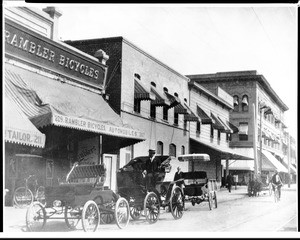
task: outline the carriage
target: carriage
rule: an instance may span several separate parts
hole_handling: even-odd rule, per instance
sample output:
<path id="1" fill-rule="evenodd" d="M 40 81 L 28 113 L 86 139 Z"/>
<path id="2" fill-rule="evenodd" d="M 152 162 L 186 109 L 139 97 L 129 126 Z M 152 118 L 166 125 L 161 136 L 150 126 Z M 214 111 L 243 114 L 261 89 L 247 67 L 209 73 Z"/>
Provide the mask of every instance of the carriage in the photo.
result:
<path id="1" fill-rule="evenodd" d="M 96 231 L 99 223 L 109 223 L 114 220 L 119 228 L 125 228 L 129 221 L 129 205 L 127 200 L 114 193 L 113 191 L 104 187 L 106 172 L 105 166 L 101 164 L 97 165 L 79 165 L 75 163 L 66 178 L 66 181 L 60 182 L 58 186 L 49 186 L 45 188 L 45 206 L 39 202 L 33 202 L 27 210 L 26 217 L 26 223 L 28 231 L 42 231 L 48 219 L 64 219 L 67 226 L 71 229 L 75 229 L 81 220 L 82 226 L 84 231 Z"/>
<path id="2" fill-rule="evenodd" d="M 184 155 L 177 156 L 179 161 L 187 161 L 191 162 L 191 171 L 182 173 L 182 178 L 184 182 L 184 192 L 185 200 L 190 201 L 194 207 L 196 203 L 199 204 L 204 201 L 208 201 L 209 209 L 212 211 L 213 207 L 217 208 L 217 185 L 215 179 L 208 179 L 206 171 L 195 170 L 195 163 L 198 161 L 210 161 L 210 158 L 208 154 L 188 154 Z"/>
<path id="3" fill-rule="evenodd" d="M 165 155 L 163 156 L 156 156 L 154 160 L 159 162 L 159 170 L 156 174 L 156 181 L 155 188 L 148 187 L 145 178 L 142 173 L 145 168 L 145 164 L 149 157 L 145 156 L 138 157 L 133 159 L 118 171 L 117 175 L 118 193 L 128 201 L 130 209 L 130 215 L 133 220 L 137 220 L 143 215 L 150 224 L 156 223 L 159 218 L 161 208 L 168 208 L 175 220 L 182 218 L 184 207 L 184 198 L 182 190 L 173 182 L 170 182 L 166 190 L 162 187 L 166 173 L 170 172 L 171 168 L 170 162 L 174 157 Z"/>

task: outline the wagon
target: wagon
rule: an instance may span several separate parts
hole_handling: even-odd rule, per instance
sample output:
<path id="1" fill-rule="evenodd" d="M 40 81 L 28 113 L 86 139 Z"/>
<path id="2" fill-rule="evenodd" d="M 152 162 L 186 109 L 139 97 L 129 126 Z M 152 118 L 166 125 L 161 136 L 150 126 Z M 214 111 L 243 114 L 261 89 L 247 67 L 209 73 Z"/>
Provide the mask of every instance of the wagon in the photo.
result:
<path id="1" fill-rule="evenodd" d="M 133 220 L 137 220 L 143 215 L 150 224 L 156 223 L 159 218 L 161 208 L 165 209 L 168 208 L 175 220 L 182 218 L 184 207 L 184 198 L 182 190 L 173 182 L 171 182 L 166 190 L 161 187 L 165 177 L 165 174 L 171 170 L 171 166 L 170 162 L 174 157 L 165 155 L 163 156 L 156 156 L 156 161 L 159 161 L 159 171 L 156 173 L 157 175 L 155 188 L 147 187 L 146 180 L 142 173 L 145 168 L 145 164 L 149 156 L 144 156 L 138 157 L 133 159 L 117 172 L 118 193 L 128 201 L 130 209 L 130 215 Z"/>
<path id="2" fill-rule="evenodd" d="M 209 209 L 212 211 L 213 207 L 217 208 L 217 185 L 215 179 L 208 179 L 206 171 L 195 170 L 195 162 L 200 161 L 210 161 L 209 155 L 205 154 L 188 154 L 184 155 L 178 156 L 179 161 L 191 161 L 191 171 L 182 173 L 182 178 L 184 182 L 184 195 L 186 201 L 190 201 L 194 207 L 196 203 L 199 204 L 204 201 L 208 201 Z"/>
<path id="3" fill-rule="evenodd" d="M 42 231 L 48 219 L 63 219 L 68 227 L 75 230 L 80 220 L 84 231 L 95 231 L 100 223 L 108 223 L 114 220 L 119 228 L 125 228 L 129 221 L 129 205 L 127 200 L 114 193 L 113 191 L 103 186 L 105 181 L 106 171 L 105 166 L 101 164 L 97 165 L 82 165 L 74 164 L 74 165 L 66 177 L 66 181 L 61 183 L 57 186 L 49 186 L 45 188 L 45 198 L 46 204 L 44 205 L 38 202 L 33 202 L 27 210 L 26 217 L 26 223 L 28 231 Z"/>

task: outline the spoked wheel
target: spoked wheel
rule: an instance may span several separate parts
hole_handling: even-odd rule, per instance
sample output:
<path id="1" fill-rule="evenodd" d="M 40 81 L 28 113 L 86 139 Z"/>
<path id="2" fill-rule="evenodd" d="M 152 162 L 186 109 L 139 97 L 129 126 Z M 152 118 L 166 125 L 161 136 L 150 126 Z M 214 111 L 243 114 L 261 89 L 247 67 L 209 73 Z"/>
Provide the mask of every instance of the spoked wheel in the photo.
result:
<path id="1" fill-rule="evenodd" d="M 112 223 L 115 219 L 114 214 L 113 212 L 107 212 L 103 211 L 101 212 L 100 213 L 100 224 L 108 224 Z M 100 210 L 100 206 L 103 206 L 103 200 L 101 196 L 96 196 L 94 199 L 94 201 L 97 205 Z"/>
<path id="2" fill-rule="evenodd" d="M 154 192 L 151 192 L 147 194 L 145 199 L 144 202 L 144 213 L 147 221 L 151 224 L 155 223 L 158 220 L 160 212 L 160 205 L 159 200 L 157 196 Z"/>
<path id="3" fill-rule="evenodd" d="M 45 193 L 45 188 L 44 186 L 40 186 L 37 191 L 36 196 L 36 200 L 41 203 L 44 207 L 46 206 Z"/>
<path id="4" fill-rule="evenodd" d="M 161 197 L 166 197 L 167 193 L 167 190 L 166 186 L 162 185 L 160 187 L 160 193 Z"/>
<path id="5" fill-rule="evenodd" d="M 28 188 L 27 189 L 24 187 L 20 187 L 15 190 L 13 198 L 14 202 L 15 205 L 21 208 L 29 206 L 33 201 L 33 195 L 32 191 Z"/>
<path id="6" fill-rule="evenodd" d="M 46 223 L 46 213 L 45 209 L 41 203 L 37 202 L 33 202 L 27 210 L 26 215 L 26 224 L 28 231 L 32 232 L 36 232 L 41 231 L 44 227 Z"/>
<path id="7" fill-rule="evenodd" d="M 116 203 L 115 210 L 115 216 L 116 222 L 119 228 L 122 229 L 126 227 L 128 225 L 130 213 L 128 201 L 124 198 L 120 197 L 117 201 Z"/>
<path id="8" fill-rule="evenodd" d="M 212 193 L 209 193 L 208 196 L 209 211 L 210 210 L 212 210 L 213 204 L 213 198 Z"/>
<path id="9" fill-rule="evenodd" d="M 217 196 L 216 192 L 214 192 L 214 196 L 215 208 L 217 208 Z"/>
<path id="10" fill-rule="evenodd" d="M 84 204 L 84 205 L 82 213 L 82 225 L 85 232 L 94 231 L 92 232 L 96 231 L 97 228 L 99 223 L 100 215 L 99 210 L 97 205 L 94 201 L 90 200 Z"/>
<path id="11" fill-rule="evenodd" d="M 82 212 L 79 206 L 73 208 L 69 206 L 65 206 L 64 216 L 66 225 L 69 229 L 73 229 L 74 230 L 78 224 L 81 218 Z"/>
<path id="12" fill-rule="evenodd" d="M 179 219 L 182 217 L 184 209 L 184 196 L 180 187 L 176 186 L 172 192 L 172 194 L 170 200 L 170 207 L 171 213 L 174 218 L 175 219 Z"/>
<path id="13" fill-rule="evenodd" d="M 131 206 L 133 207 L 130 207 L 130 215 L 133 220 L 138 220 L 141 216 L 142 211 L 140 207 L 135 206 Z"/>

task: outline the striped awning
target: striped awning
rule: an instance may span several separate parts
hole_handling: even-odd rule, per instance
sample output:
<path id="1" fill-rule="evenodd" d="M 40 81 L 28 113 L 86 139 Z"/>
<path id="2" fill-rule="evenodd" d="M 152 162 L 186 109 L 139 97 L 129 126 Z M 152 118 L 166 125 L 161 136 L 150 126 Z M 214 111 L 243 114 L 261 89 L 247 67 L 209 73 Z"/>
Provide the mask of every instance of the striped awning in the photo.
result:
<path id="1" fill-rule="evenodd" d="M 229 121 L 227 121 L 227 125 L 231 128 L 233 132 L 231 133 L 238 133 L 239 132 L 239 128 L 234 125 L 234 124 Z"/>
<path id="2" fill-rule="evenodd" d="M 8 142 L 37 147 L 43 148 L 45 145 L 45 138 L 46 140 L 45 134 L 41 133 L 26 116 L 21 109 L 17 106 L 15 102 L 10 99 L 6 93 L 5 100 L 5 107 L 4 111 L 5 119 L 5 141 Z"/>
<path id="3" fill-rule="evenodd" d="M 181 103 L 181 101 L 179 104 L 174 107 L 174 112 L 180 114 L 189 114 L 191 113 L 189 109 L 187 108 L 185 103 Z"/>
<path id="4" fill-rule="evenodd" d="M 72 85 L 55 80 L 37 73 L 32 72 L 25 69 L 7 64 L 5 67 L 5 91 L 31 121 L 37 128 L 52 125 L 101 134 L 109 136 L 115 137 L 116 141 L 124 142 L 128 142 L 128 145 L 145 140 L 144 133 L 132 127 L 128 124 L 124 124 L 121 118 L 105 101 L 101 95 Z"/>
<path id="5" fill-rule="evenodd" d="M 212 124 L 212 119 L 206 114 L 204 110 L 202 110 L 202 108 L 197 105 L 197 113 L 201 120 L 201 124 Z"/>
<path id="6" fill-rule="evenodd" d="M 278 172 L 283 172 L 287 173 L 288 172 L 287 168 L 282 165 L 283 164 L 279 162 L 269 151 L 263 150 L 262 149 L 262 154 L 263 160 L 262 158 L 263 162 L 265 157 L 271 164 L 272 164 L 274 168 L 278 170 Z"/>
<path id="7" fill-rule="evenodd" d="M 166 107 L 170 106 L 170 102 L 168 98 L 158 93 L 157 90 L 152 87 L 151 88 L 151 94 L 152 92 L 155 96 L 155 100 L 151 100 L 151 105 L 158 106 L 168 106 Z"/>
<path id="8" fill-rule="evenodd" d="M 174 107 L 179 104 L 180 104 L 181 101 L 180 100 L 178 97 L 174 96 L 169 93 L 165 91 L 166 92 L 164 92 L 166 96 L 169 100 L 170 102 L 170 106 L 167 108 L 171 108 Z"/>
<path id="9" fill-rule="evenodd" d="M 227 133 L 233 133 L 232 129 L 228 126 L 225 120 L 223 121 L 218 115 L 218 118 L 225 128 L 224 132 Z"/>
<path id="10" fill-rule="evenodd" d="M 198 122 L 199 120 L 199 123 L 201 119 L 190 109 L 188 105 L 184 103 L 185 107 L 189 110 L 190 114 L 185 114 L 184 116 L 184 120 L 187 121 L 194 121 Z"/>
<path id="11" fill-rule="evenodd" d="M 221 131 L 225 131 L 225 127 L 224 126 L 216 116 L 212 113 L 211 112 L 211 116 L 213 120 L 212 127 L 213 125 L 213 128 Z"/>
<path id="12" fill-rule="evenodd" d="M 142 83 L 138 82 L 138 80 L 135 80 L 134 85 L 134 98 L 140 100 L 154 100 L 156 99 L 154 94 L 151 92 L 146 91 L 144 87 L 143 88 Z"/>

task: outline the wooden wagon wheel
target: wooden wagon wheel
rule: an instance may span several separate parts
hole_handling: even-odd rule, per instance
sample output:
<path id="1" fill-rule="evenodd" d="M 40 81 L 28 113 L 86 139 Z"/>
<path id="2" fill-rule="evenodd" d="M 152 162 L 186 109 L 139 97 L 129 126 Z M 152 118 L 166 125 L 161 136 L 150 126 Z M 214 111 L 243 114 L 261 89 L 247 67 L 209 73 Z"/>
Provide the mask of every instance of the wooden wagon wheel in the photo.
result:
<path id="1" fill-rule="evenodd" d="M 84 205 L 82 213 L 82 225 L 85 232 L 90 231 L 96 231 L 97 228 L 99 224 L 100 214 L 97 204 L 94 201 L 90 200 L 84 204 Z"/>
<path id="2" fill-rule="evenodd" d="M 173 189 L 172 194 L 170 200 L 170 207 L 171 213 L 174 218 L 175 219 L 179 219 L 182 217 L 184 209 L 184 196 L 180 187 L 177 186 Z"/>
<path id="3" fill-rule="evenodd" d="M 65 222 L 68 228 L 72 229 L 76 229 L 76 227 L 78 224 L 81 218 L 82 211 L 80 207 L 78 206 L 77 206 L 73 208 L 69 206 L 65 206 L 64 216 L 65 220 Z"/>
<path id="4" fill-rule="evenodd" d="M 160 212 L 160 205 L 159 200 L 157 196 L 154 192 L 149 192 L 146 196 L 144 202 L 144 213 L 147 221 L 151 224 L 155 223 L 158 220 Z"/>
<path id="5" fill-rule="evenodd" d="M 44 227 L 46 223 L 46 213 L 45 209 L 41 203 L 39 202 L 33 202 L 28 208 L 26 214 L 26 224 L 28 231 L 34 232 L 39 231 L 41 231 Z"/>
<path id="6" fill-rule="evenodd" d="M 100 213 L 100 224 L 108 224 L 112 223 L 115 219 L 114 214 L 113 212 L 100 211 L 99 209 Z M 103 206 L 104 202 L 103 203 L 103 198 L 99 195 L 97 196 L 93 199 L 94 201 L 97 205 L 100 210 L 100 206 Z"/>
<path id="7" fill-rule="evenodd" d="M 142 211 L 142 206 L 137 206 L 136 204 L 136 200 L 135 198 L 131 198 L 129 203 L 130 209 L 130 215 L 133 220 L 137 220 L 141 217 Z"/>
<path id="8" fill-rule="evenodd" d="M 129 207 L 128 201 L 124 198 L 120 197 L 117 201 L 115 207 L 115 215 L 116 223 L 120 229 L 122 229 L 126 227 L 128 225 L 130 212 Z"/>

